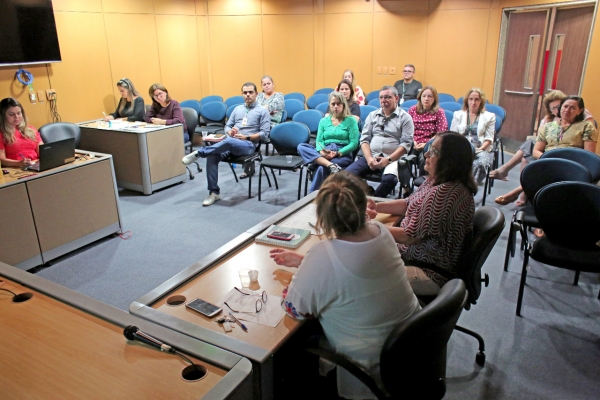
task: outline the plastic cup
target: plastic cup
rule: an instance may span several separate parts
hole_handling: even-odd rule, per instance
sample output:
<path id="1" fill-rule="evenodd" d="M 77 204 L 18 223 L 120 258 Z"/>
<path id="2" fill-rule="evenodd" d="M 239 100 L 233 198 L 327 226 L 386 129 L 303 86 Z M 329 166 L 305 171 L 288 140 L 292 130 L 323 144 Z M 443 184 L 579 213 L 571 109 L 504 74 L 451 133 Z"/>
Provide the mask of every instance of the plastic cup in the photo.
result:
<path id="1" fill-rule="evenodd" d="M 238 271 L 241 284 L 243 288 L 247 288 L 250 286 L 251 278 L 251 270 L 249 269 L 243 269 Z"/>
<path id="2" fill-rule="evenodd" d="M 287 155 L 286 158 L 286 162 L 288 163 L 292 163 L 292 157 L 291 155 Z"/>
<path id="3" fill-rule="evenodd" d="M 259 271 L 257 270 L 251 270 L 249 275 L 250 277 L 251 282 L 257 282 L 258 278 Z"/>
<path id="4" fill-rule="evenodd" d="M 202 131 L 201 134 L 202 134 L 202 138 L 206 138 L 208 136 L 208 132 L 206 131 Z"/>

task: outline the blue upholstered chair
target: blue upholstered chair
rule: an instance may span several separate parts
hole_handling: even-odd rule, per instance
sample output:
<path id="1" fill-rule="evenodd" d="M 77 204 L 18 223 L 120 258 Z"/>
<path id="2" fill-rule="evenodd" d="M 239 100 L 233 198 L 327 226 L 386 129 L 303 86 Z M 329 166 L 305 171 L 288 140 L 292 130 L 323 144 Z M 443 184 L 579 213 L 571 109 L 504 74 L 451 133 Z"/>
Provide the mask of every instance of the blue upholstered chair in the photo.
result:
<path id="1" fill-rule="evenodd" d="M 376 90 L 367 94 L 366 99 L 367 105 L 371 100 L 375 99 L 378 99 L 380 90 Z"/>
<path id="2" fill-rule="evenodd" d="M 315 111 L 316 110 L 320 111 L 324 116 L 327 112 L 327 110 L 329 106 L 329 104 L 328 102 L 324 102 L 319 104 L 315 107 Z"/>
<path id="3" fill-rule="evenodd" d="M 306 103 L 308 108 L 311 109 L 315 109 L 317 105 L 318 105 L 324 102 L 328 102 L 329 96 L 326 94 L 316 94 L 308 98 Z"/>
<path id="4" fill-rule="evenodd" d="M 456 102 L 455 97 L 449 94 L 441 93 L 439 93 L 438 96 L 438 101 L 439 103 L 444 102 Z"/>
<path id="5" fill-rule="evenodd" d="M 215 133 L 223 130 L 225 124 L 226 112 L 226 105 L 222 102 L 214 101 L 202 105 L 201 110 L 201 114 L 205 125 L 201 127 L 201 131 L 205 131 L 211 133 Z"/>
<path id="6" fill-rule="evenodd" d="M 216 95 L 211 95 L 203 97 L 200 101 L 201 105 L 201 106 L 211 102 L 223 102 L 223 100 L 222 96 Z"/>
<path id="7" fill-rule="evenodd" d="M 224 102 L 227 108 L 228 108 L 234 105 L 238 105 L 244 103 L 244 97 L 240 95 L 236 96 L 234 96 L 227 98 Z"/>
<path id="8" fill-rule="evenodd" d="M 440 107 L 446 111 L 452 111 L 452 112 L 461 110 L 463 105 L 456 102 L 440 102 L 439 104 L 439 108 Z"/>
<path id="9" fill-rule="evenodd" d="M 377 97 L 373 99 L 369 101 L 368 101 L 367 105 L 376 107 L 377 108 L 381 108 L 380 102 L 378 97 Z"/>
<path id="10" fill-rule="evenodd" d="M 316 90 L 314 93 L 314 95 L 321 94 L 328 95 L 335 90 L 332 88 L 323 88 Z"/>
<path id="11" fill-rule="evenodd" d="M 300 102 L 305 103 L 306 99 L 305 95 L 303 93 L 297 92 L 293 92 L 284 95 L 284 100 L 294 99 L 297 100 L 302 101 Z"/>
<path id="12" fill-rule="evenodd" d="M 293 118 L 293 117 L 296 113 L 305 109 L 304 103 L 302 101 L 295 99 L 287 99 L 285 100 L 284 101 L 285 105 L 284 107 L 287 113 L 287 118 Z"/>

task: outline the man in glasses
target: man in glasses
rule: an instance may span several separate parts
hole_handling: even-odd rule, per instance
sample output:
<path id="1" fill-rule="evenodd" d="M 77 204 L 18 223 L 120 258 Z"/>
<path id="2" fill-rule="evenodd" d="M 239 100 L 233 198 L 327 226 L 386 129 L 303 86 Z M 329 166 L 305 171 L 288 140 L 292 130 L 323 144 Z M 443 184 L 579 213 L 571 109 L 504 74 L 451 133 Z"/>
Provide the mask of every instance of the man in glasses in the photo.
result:
<path id="1" fill-rule="evenodd" d="M 404 79 L 397 81 L 394 85 L 398 92 L 399 96 L 399 102 L 400 106 L 406 100 L 416 99 L 419 92 L 422 88 L 422 84 L 418 81 L 413 79 L 415 72 L 415 67 L 411 64 L 404 65 L 403 74 Z"/>
<path id="2" fill-rule="evenodd" d="M 381 108 L 372 112 L 367 116 L 360 139 L 360 144 L 364 157 L 360 158 L 348 167 L 346 171 L 363 178 L 371 171 L 382 170 L 382 179 L 380 184 L 374 192 L 374 196 L 386 198 L 392 191 L 398 182 L 398 160 L 411 149 L 413 143 L 414 127 L 413 121 L 409 114 L 398 106 L 399 97 L 396 88 L 392 86 L 384 86 L 379 93 Z"/>
<path id="3" fill-rule="evenodd" d="M 200 158 L 206 158 L 206 167 L 209 196 L 202 202 L 203 206 L 209 206 L 220 199 L 220 189 L 218 185 L 218 163 L 230 154 L 234 156 L 250 155 L 254 152 L 259 141 L 268 139 L 270 130 L 270 114 L 266 108 L 258 106 L 256 102 L 257 90 L 255 83 L 247 82 L 242 87 L 242 94 L 246 103 L 235 108 L 230 117 L 224 129 L 226 134 L 225 139 L 213 145 L 204 147 L 185 156 L 182 160 L 183 164 L 188 165 Z"/>

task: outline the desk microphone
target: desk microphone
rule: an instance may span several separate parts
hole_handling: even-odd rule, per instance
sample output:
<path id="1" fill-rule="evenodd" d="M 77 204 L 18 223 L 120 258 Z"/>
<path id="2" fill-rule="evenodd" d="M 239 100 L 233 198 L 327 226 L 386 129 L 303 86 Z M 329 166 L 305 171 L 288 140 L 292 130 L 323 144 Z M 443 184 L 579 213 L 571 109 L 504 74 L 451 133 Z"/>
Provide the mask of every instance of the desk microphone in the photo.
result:
<path id="1" fill-rule="evenodd" d="M 124 330 L 124 336 L 129 340 L 136 340 L 142 342 L 158 349 L 164 352 L 171 353 L 176 353 L 176 350 L 170 346 L 165 344 L 151 336 L 141 331 L 135 326 L 129 324 Z"/>

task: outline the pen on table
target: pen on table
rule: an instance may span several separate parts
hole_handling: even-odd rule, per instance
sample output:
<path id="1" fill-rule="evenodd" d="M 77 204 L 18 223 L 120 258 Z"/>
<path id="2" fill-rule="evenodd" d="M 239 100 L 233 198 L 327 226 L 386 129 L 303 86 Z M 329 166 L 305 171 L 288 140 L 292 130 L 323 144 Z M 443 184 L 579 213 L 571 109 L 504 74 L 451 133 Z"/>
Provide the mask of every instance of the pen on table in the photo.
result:
<path id="1" fill-rule="evenodd" d="M 107 114 L 106 116 L 105 112 L 102 112 L 105 118 L 107 118 Z"/>
<path id="2" fill-rule="evenodd" d="M 229 315 L 244 331 L 248 332 L 248 330 L 246 326 L 239 320 L 230 312 L 229 311 Z"/>

